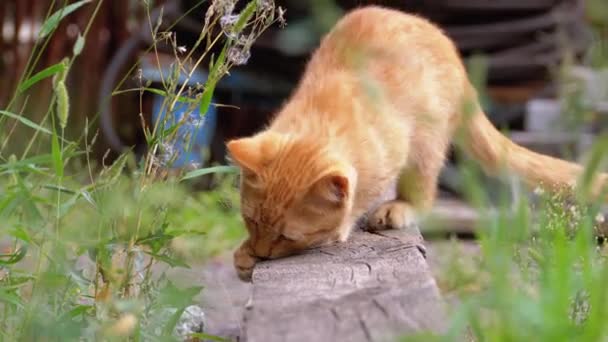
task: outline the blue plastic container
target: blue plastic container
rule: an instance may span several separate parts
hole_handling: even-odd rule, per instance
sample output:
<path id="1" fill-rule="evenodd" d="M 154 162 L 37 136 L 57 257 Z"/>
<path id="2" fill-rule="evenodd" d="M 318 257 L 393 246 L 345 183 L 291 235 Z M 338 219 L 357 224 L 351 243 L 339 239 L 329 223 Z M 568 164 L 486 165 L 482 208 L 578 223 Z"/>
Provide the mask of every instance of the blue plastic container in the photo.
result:
<path id="1" fill-rule="evenodd" d="M 164 128 L 167 129 L 178 123 L 185 116 L 187 116 L 183 124 L 179 127 L 176 137 L 173 141 L 166 143 L 171 145 L 172 156 L 164 156 L 165 159 L 171 159 L 170 167 L 175 168 L 180 168 L 191 165 L 203 166 L 205 162 L 203 158 L 203 152 L 210 147 L 215 131 L 217 119 L 217 110 L 215 106 L 210 106 L 207 112 L 202 116 L 197 106 L 194 106 L 194 110 L 188 113 L 188 109 L 193 107 L 187 103 L 178 102 L 175 106 L 171 118 L 165 119 L 167 106 L 162 106 L 165 98 L 161 95 L 153 94 L 153 98 L 152 119 L 154 124 L 159 123 L 164 123 Z M 150 64 L 145 61 L 142 64 L 142 75 L 144 79 L 154 82 L 159 82 L 163 79 L 157 65 Z M 207 72 L 195 71 L 189 80 L 188 84 L 194 85 L 198 83 L 203 84 L 207 81 Z M 171 65 L 162 67 L 162 75 L 165 79 L 170 76 L 172 67 Z M 187 77 L 182 73 L 177 81 L 179 85 L 185 84 Z M 213 98 L 211 103 L 215 102 Z"/>
<path id="2" fill-rule="evenodd" d="M 179 128 L 174 140 L 170 142 L 172 149 L 176 155 L 172 160 L 171 167 L 176 168 L 181 168 L 190 165 L 202 166 L 205 161 L 203 158 L 203 152 L 208 149 L 212 141 L 216 125 L 217 115 L 217 110 L 215 106 L 210 106 L 206 114 L 202 116 L 197 105 L 192 113 L 187 110 L 193 106 L 186 103 L 178 102 L 174 108 L 172 117 L 165 119 L 167 106 L 162 108 L 164 98 L 160 95 L 155 94 L 153 104 L 153 118 L 154 122 L 164 123 L 165 130 L 180 122 L 185 115 L 187 117 Z"/>

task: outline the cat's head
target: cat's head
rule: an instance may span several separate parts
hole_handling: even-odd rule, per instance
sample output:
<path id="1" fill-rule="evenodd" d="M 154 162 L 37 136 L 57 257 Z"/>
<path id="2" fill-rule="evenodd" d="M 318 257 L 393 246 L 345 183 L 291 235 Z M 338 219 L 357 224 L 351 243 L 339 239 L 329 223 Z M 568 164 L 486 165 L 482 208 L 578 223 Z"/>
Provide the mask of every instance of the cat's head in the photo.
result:
<path id="1" fill-rule="evenodd" d="M 301 250 L 339 240 L 344 233 L 339 230 L 344 224 L 352 206 L 356 176 L 353 168 L 343 162 L 318 142 L 267 131 L 254 136 L 230 141 L 227 146 L 233 160 L 241 169 L 241 199 L 242 215 L 250 236 L 250 244 L 255 256 L 262 258 L 276 258 L 292 254 Z"/>

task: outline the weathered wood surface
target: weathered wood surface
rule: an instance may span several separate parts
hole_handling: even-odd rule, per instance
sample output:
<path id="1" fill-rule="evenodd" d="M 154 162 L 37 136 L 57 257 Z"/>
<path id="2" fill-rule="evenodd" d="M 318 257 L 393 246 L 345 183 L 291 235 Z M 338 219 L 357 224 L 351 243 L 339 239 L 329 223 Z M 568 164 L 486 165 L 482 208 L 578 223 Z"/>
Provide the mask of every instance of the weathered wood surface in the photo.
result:
<path id="1" fill-rule="evenodd" d="M 255 267 L 252 279 L 253 285 L 251 297 L 245 311 L 240 340 L 249 342 L 344 341 L 389 341 L 401 336 L 424 331 L 443 331 L 446 327 L 446 318 L 442 301 L 435 281 L 432 277 L 425 259 L 421 236 L 416 228 L 410 231 L 384 231 L 379 233 L 355 232 L 347 242 L 308 251 L 300 255 L 261 263 Z"/>
<path id="2" fill-rule="evenodd" d="M 437 200 L 429 216 L 421 224 L 421 230 L 427 240 L 433 238 L 435 234 L 443 237 L 447 233 L 465 234 L 474 233 L 480 217 L 478 211 L 462 200 L 442 198 Z M 491 215 L 494 213 L 488 213 L 485 215 Z"/>

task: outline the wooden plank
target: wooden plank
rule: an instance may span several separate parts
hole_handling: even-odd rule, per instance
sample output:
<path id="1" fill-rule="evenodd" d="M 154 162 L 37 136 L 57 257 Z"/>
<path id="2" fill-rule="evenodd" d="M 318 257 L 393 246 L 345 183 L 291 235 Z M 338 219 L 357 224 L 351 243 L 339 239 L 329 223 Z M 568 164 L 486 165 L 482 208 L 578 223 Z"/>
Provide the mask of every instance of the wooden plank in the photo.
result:
<path id="1" fill-rule="evenodd" d="M 262 341 L 266 342 L 281 341 L 289 342 L 310 341 L 369 341 L 392 340 L 400 336 L 422 331 L 445 331 L 447 322 L 442 301 L 435 281 L 432 277 L 425 259 L 421 236 L 416 228 L 405 231 L 390 230 L 378 233 L 354 232 L 348 242 L 311 250 L 297 256 L 259 263 L 256 267 L 252 277 L 253 288 L 249 303 L 245 311 L 241 336 L 243 340 L 253 342 Z"/>
<path id="2" fill-rule="evenodd" d="M 428 238 L 433 235 L 444 233 L 471 234 L 475 232 L 476 226 L 479 220 L 479 214 L 477 210 L 461 200 L 456 199 L 438 198 L 428 218 L 421 223 L 421 229 L 424 236 Z"/>
<path id="3" fill-rule="evenodd" d="M 475 234 L 480 227 L 478 227 L 479 220 L 481 219 L 480 214 L 477 210 L 462 200 L 454 199 L 440 198 L 436 202 L 434 207 L 428 217 L 420 223 L 422 233 L 427 240 L 438 238 L 442 239 L 447 234 Z M 608 237 L 608 205 L 602 205 L 600 209 L 600 213 L 595 219 L 595 228 L 594 232 L 597 237 Z M 497 210 L 493 208 L 487 211 L 484 216 L 490 219 L 497 214 Z"/>

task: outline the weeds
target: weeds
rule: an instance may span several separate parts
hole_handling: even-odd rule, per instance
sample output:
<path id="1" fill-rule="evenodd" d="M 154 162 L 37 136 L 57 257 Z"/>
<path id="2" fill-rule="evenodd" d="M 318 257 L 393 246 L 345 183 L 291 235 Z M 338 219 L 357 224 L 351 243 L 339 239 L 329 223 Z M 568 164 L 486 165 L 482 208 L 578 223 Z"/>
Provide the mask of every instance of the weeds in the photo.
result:
<path id="1" fill-rule="evenodd" d="M 605 288 L 608 277 L 608 255 L 605 243 L 605 216 L 600 209 L 607 190 L 597 183 L 597 173 L 603 170 L 608 143 L 604 134 L 600 134 L 585 157 L 585 170 L 577 182 L 576 193 L 548 193 L 541 187 L 534 190 L 530 197 L 524 196 L 513 206 L 507 193 L 503 193 L 495 216 L 485 216 L 476 228 L 480 250 L 477 256 L 471 257 L 454 248 L 448 253 L 450 261 L 439 272 L 438 281 L 445 295 L 456 295 L 459 303 L 451 309 L 450 329 L 443 334 L 414 336 L 403 340 L 446 341 L 462 340 L 483 341 L 605 341 L 608 336 L 608 326 L 604 323 L 608 309 L 608 293 Z M 475 165 L 465 162 L 462 168 L 463 188 L 468 198 L 482 214 L 490 211 L 487 192 L 480 180 L 479 171 Z M 565 86 L 569 92 L 560 92 L 566 113 L 581 122 L 581 116 L 594 111 L 593 103 L 581 100 L 585 93 L 571 84 Z M 589 62 L 594 68 L 601 61 L 608 61 L 608 55 L 599 56 L 598 44 L 606 43 L 597 41 L 591 46 L 593 57 Z M 473 60 L 468 71 L 479 80 L 485 69 Z M 560 71 L 559 81 L 564 81 L 563 75 L 569 73 L 573 60 L 566 60 Z M 600 6 L 601 1 L 590 1 L 590 6 Z M 602 17 L 599 13 L 595 13 L 594 18 Z"/>
<path id="2" fill-rule="evenodd" d="M 278 21 L 283 21 L 282 10 L 276 8 L 273 1 L 250 0 L 239 14 L 234 12 L 236 1 L 218 0 L 211 2 L 201 24 L 201 31 L 194 46 L 178 46 L 175 33 L 162 30 L 162 16 L 150 25 L 154 40 L 153 51 L 161 43 L 169 43 L 175 53 L 171 75 L 163 79 L 160 89 L 154 89 L 140 76 L 139 94 L 149 91 L 164 95 L 163 109 L 167 114 L 161 122 L 143 123 L 149 150 L 139 161 L 128 151 L 110 165 L 94 166 L 89 155 L 98 135 L 90 133 L 93 126 L 89 124 L 78 141 L 67 141 L 63 131 L 70 122 L 69 91 L 64 82 L 86 41 L 88 30 L 102 2 L 85 0 L 76 2 L 48 13 L 39 35 L 38 47 L 32 57 L 10 103 L 0 114 L 3 145 L 0 149 L 0 302 L 0 340 L 111 340 L 115 339 L 164 340 L 175 338 L 174 327 L 186 307 L 193 304 L 201 288 L 183 288 L 166 278 L 162 267 L 188 267 L 189 260 L 203 258 L 224 250 L 240 238 L 240 219 L 231 175 L 223 176 L 217 191 L 199 194 L 186 191 L 188 180 L 204 174 L 235 171 L 230 167 L 201 168 L 194 164 L 188 169 L 171 168 L 183 147 L 191 147 L 192 132 L 203 125 L 216 83 L 234 66 L 246 63 L 253 43 L 266 28 Z M 71 56 L 35 74 L 36 64 L 50 36 L 65 17 L 84 6 L 96 6 L 86 30 L 78 37 Z M 53 77 L 53 96 L 47 114 L 41 122 L 34 122 L 26 118 L 29 87 Z M 28 126 L 34 133 L 20 155 L 6 155 L 13 135 L 8 123 Z M 209 77 L 205 83 L 191 88 L 187 85 L 195 70 L 204 66 L 208 63 Z M 198 107 L 201 115 L 194 117 L 186 115 L 176 121 L 173 112 L 180 106 L 186 106 L 187 113 Z M 47 151 L 39 154 L 31 153 L 33 145 L 49 142 Z M 17 112 L 14 107 L 24 97 L 23 105 Z M 217 56 L 212 53 L 219 47 L 220 51 Z"/>

